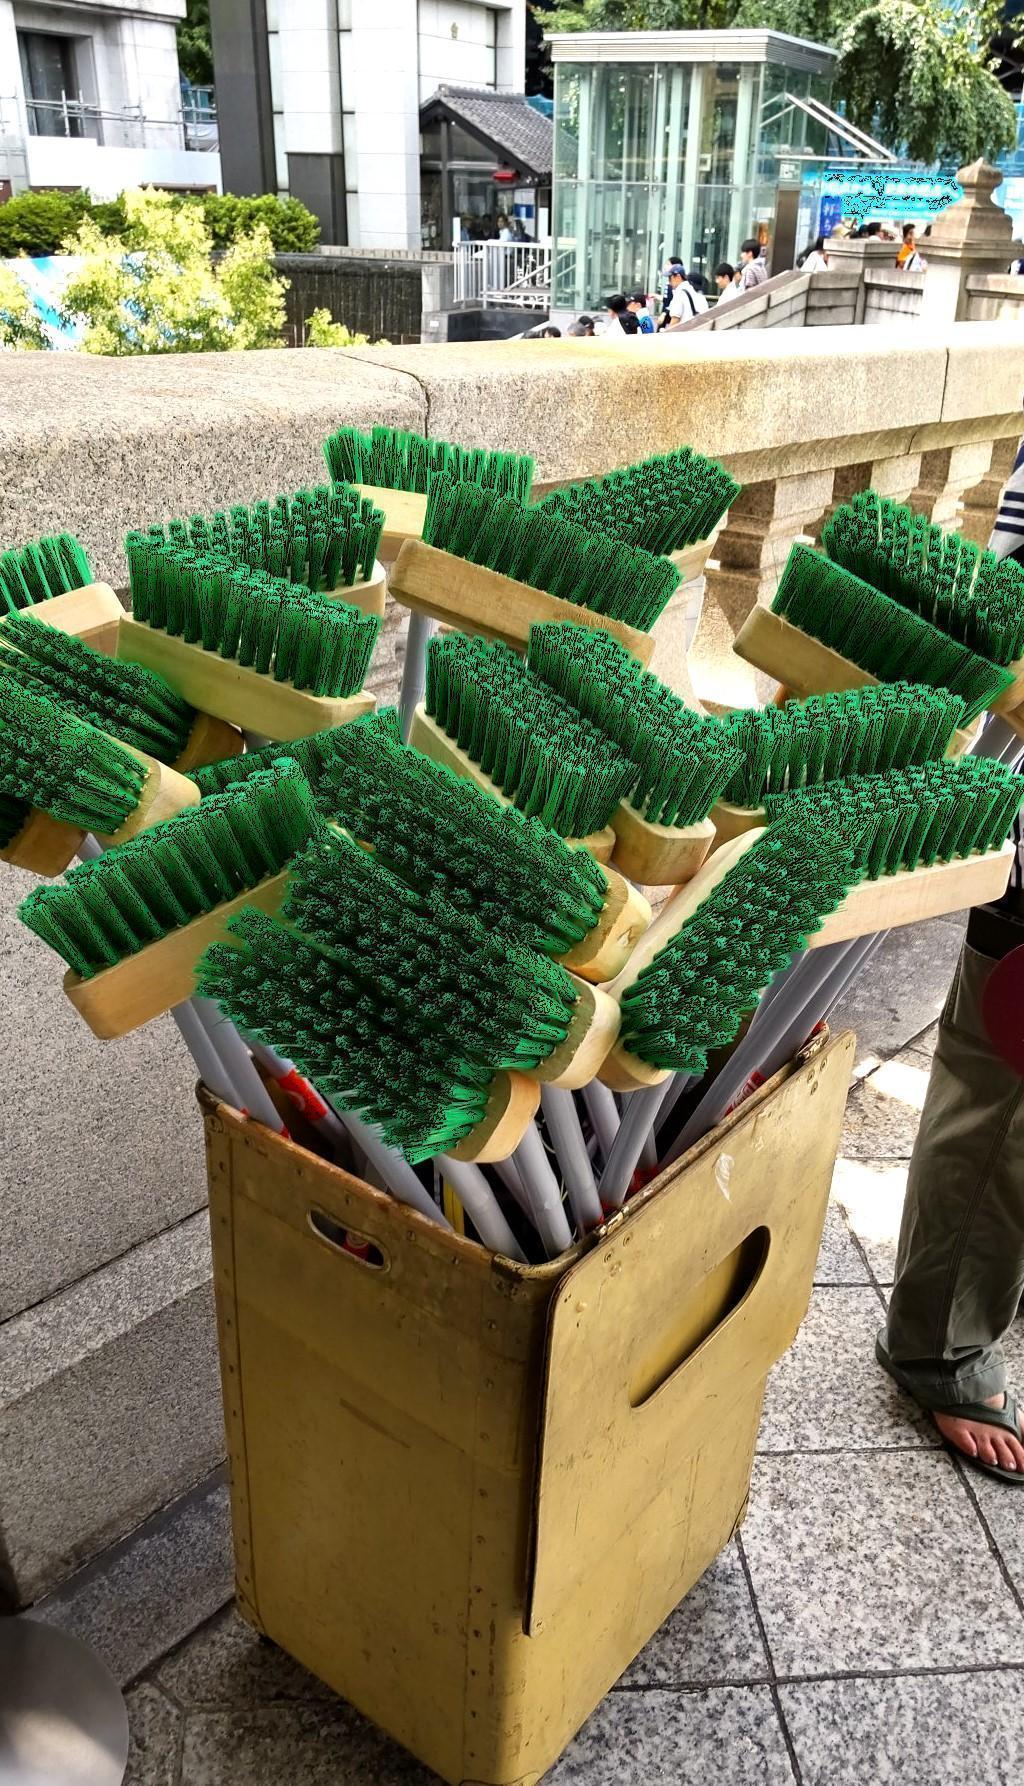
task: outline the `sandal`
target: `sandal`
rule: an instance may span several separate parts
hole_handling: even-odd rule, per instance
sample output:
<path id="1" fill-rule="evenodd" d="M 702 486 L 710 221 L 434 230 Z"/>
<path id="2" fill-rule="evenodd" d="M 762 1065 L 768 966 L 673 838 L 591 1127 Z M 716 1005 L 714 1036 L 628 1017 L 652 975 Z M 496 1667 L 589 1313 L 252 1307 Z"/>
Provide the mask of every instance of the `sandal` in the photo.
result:
<path id="1" fill-rule="evenodd" d="M 1014 1397 L 1005 1390 L 1003 1408 L 996 1408 L 983 1403 L 963 1403 L 936 1408 L 921 1403 L 916 1396 L 911 1380 L 892 1363 L 885 1348 L 885 1331 L 883 1327 L 876 1339 L 876 1358 L 893 1381 L 928 1414 L 968 1420 L 1005 1431 L 1021 1441 L 1022 1435 L 1019 1409 Z M 985 1474 L 1011 1485 L 1024 1487 L 1024 1471 L 1013 1471 L 968 1454 L 939 1431 L 943 1446 L 961 1461 Z"/>

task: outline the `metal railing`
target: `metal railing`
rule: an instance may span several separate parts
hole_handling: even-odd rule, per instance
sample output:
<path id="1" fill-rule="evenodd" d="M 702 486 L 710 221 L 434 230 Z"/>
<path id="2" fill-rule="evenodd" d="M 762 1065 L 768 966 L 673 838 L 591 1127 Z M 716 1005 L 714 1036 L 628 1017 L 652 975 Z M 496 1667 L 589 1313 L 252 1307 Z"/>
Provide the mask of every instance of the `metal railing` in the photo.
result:
<path id="1" fill-rule="evenodd" d="M 104 108 L 86 103 L 80 93 L 76 99 L 62 93 L 60 100 L 39 100 L 26 97 L 25 108 L 29 135 L 74 139 L 91 139 L 100 145 L 141 148 L 182 148 L 206 152 L 216 151 L 218 147 L 216 112 L 212 107 L 184 106 L 181 116 L 171 119 L 157 119 L 145 116 L 141 107 Z"/>
<path id="2" fill-rule="evenodd" d="M 508 305 L 531 309 L 549 309 L 552 295 L 551 273 L 552 253 L 550 245 L 527 242 L 471 241 L 455 244 L 454 252 L 455 302 L 476 302 L 485 306 Z"/>

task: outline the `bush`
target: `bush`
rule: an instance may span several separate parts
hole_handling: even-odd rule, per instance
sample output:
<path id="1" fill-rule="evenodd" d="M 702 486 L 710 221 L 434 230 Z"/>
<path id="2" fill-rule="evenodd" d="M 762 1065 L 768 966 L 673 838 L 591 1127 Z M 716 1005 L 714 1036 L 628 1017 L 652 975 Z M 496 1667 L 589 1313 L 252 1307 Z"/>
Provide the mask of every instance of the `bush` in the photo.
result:
<path id="1" fill-rule="evenodd" d="M 130 230 L 124 193 L 112 201 L 91 201 L 85 190 L 69 194 L 54 190 L 22 193 L 0 206 L 0 259 L 13 258 L 21 253 L 36 257 L 60 253 L 66 239 L 75 234 L 84 218 L 93 221 L 104 236 L 124 237 Z M 273 193 L 256 197 L 208 194 L 200 197 L 166 194 L 174 208 L 186 206 L 200 211 L 215 248 L 222 249 L 252 235 L 260 224 L 267 230 L 274 252 L 308 252 L 316 248 L 320 234 L 319 220 L 296 199 L 280 199 Z"/>
<path id="2" fill-rule="evenodd" d="M 320 226 L 318 219 L 295 198 L 281 199 L 271 193 L 255 197 L 208 194 L 202 200 L 205 221 L 216 247 L 226 247 L 261 224 L 268 230 L 275 253 L 311 252 L 319 244 Z"/>
<path id="3" fill-rule="evenodd" d="M 83 325 L 82 348 L 87 352 L 118 355 L 143 353 L 229 351 L 282 345 L 285 282 L 274 274 L 270 237 L 262 225 L 234 241 L 214 266 L 211 240 L 199 204 L 175 202 L 172 194 L 139 190 L 124 195 L 127 229 L 122 237 L 104 237 L 93 219 L 85 218 L 70 248 L 83 261 L 64 290 L 63 307 L 67 320 Z"/>
<path id="4" fill-rule="evenodd" d="M 13 258 L 23 253 L 31 257 L 41 257 L 58 253 L 65 238 L 74 234 L 90 207 L 89 195 L 84 190 L 71 193 L 46 190 L 21 192 L 0 206 L 0 259 Z"/>
<path id="5" fill-rule="evenodd" d="M 333 320 L 329 309 L 322 307 L 313 310 L 305 321 L 305 345 L 309 347 L 327 347 L 334 348 L 366 345 L 387 346 L 391 344 L 384 339 L 371 343 L 367 334 L 352 331 L 344 324 Z"/>
<path id="6" fill-rule="evenodd" d="M 49 344 L 30 294 L 16 272 L 6 267 L 0 267 L 0 349 L 45 350 Z"/>

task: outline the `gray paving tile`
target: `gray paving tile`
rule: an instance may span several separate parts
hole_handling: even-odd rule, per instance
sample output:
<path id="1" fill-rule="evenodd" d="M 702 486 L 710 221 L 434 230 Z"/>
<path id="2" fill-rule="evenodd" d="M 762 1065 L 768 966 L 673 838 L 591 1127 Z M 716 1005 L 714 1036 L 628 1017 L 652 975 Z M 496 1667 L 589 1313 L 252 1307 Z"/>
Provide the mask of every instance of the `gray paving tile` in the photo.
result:
<path id="1" fill-rule="evenodd" d="M 177 1781 L 181 1731 L 181 1714 L 156 1688 L 143 1683 L 127 1696 L 130 1738 L 129 1755 L 123 1786 L 174 1786 Z"/>
<path id="2" fill-rule="evenodd" d="M 234 1594 L 228 1490 L 219 1472 L 88 1565 L 36 1608 L 38 1615 L 78 1636 L 98 1651 L 122 1685 L 142 1672 L 219 1609 Z"/>
<path id="3" fill-rule="evenodd" d="M 859 1056 L 872 1055 L 885 1059 L 901 1050 L 941 1014 L 963 939 L 961 924 L 939 919 L 891 931 L 863 974 L 858 977 L 829 1020 L 836 1033 L 848 1027 L 857 1031 Z"/>
<path id="4" fill-rule="evenodd" d="M 882 1064 L 851 1091 L 839 1151 L 844 1158 L 909 1159 L 915 1142 L 929 1077 L 930 1058 L 912 1049 L 906 1049 Z"/>
<path id="5" fill-rule="evenodd" d="M 227 1712 L 194 1712 L 186 1716 L 181 1769 L 182 1786 L 440 1786 L 438 1778 L 342 1701 L 335 1699 L 329 1704 L 283 1703 Z"/>
<path id="6" fill-rule="evenodd" d="M 988 1786 L 1017 1786 L 1024 1768 L 1024 1671 L 1000 1671 L 873 1680 L 856 1679 L 781 1687 L 780 1696 L 805 1786 L 961 1786 L 972 1779 Z"/>
<path id="7" fill-rule="evenodd" d="M 969 1469 L 968 1479 L 1005 1565 L 1019 1593 L 1024 1597 L 1024 1489 L 1003 1484 L 974 1469 Z M 1003 1342 L 1009 1386 L 1020 1406 L 1024 1406 L 1024 1316 L 1016 1321 Z"/>
<path id="8" fill-rule="evenodd" d="M 841 1157 L 837 1160 L 831 1191 L 832 1200 L 842 1208 L 878 1282 L 883 1285 L 891 1284 L 894 1278 L 898 1241 L 907 1180 L 907 1161 L 868 1158 L 852 1159 Z"/>
<path id="9" fill-rule="evenodd" d="M 659 1691 L 609 1694 L 556 1766 L 544 1778 L 544 1786 L 705 1786 L 712 1776 L 718 1786 L 793 1786 L 793 1774 L 778 1719 L 767 1686 L 711 1688 L 682 1694 Z"/>
<path id="10" fill-rule="evenodd" d="M 767 1660 L 736 1545 L 730 1545 L 713 1563 L 623 1676 L 620 1687 L 674 1687 L 718 1681 L 767 1680 Z"/>
<path id="11" fill-rule="evenodd" d="M 159 1686 L 188 1711 L 194 1708 L 250 1706 L 282 1699 L 297 1700 L 334 1699 L 333 1691 L 275 1645 L 262 1643 L 257 1634 L 232 1607 L 228 1607 L 196 1633 L 161 1664 L 153 1677 Z"/>
<path id="12" fill-rule="evenodd" d="M 814 1280 L 816 1284 L 861 1284 L 871 1282 L 865 1263 L 854 1241 L 842 1210 L 832 1203 L 827 1212 L 820 1252 L 815 1269 Z"/>
<path id="13" fill-rule="evenodd" d="M 901 1396 L 874 1358 L 874 1339 L 885 1313 L 874 1288 L 821 1287 L 814 1289 L 809 1311 L 792 1347 L 770 1374 L 759 1444 L 760 1451 L 868 1449 L 905 1445 L 939 1445 L 933 1424 Z"/>
<path id="14" fill-rule="evenodd" d="M 755 1594 L 775 1666 L 780 1676 L 1024 1663 L 1024 1622 L 957 1472 L 941 1452 L 919 1451 L 758 1458 L 743 1539 Z"/>

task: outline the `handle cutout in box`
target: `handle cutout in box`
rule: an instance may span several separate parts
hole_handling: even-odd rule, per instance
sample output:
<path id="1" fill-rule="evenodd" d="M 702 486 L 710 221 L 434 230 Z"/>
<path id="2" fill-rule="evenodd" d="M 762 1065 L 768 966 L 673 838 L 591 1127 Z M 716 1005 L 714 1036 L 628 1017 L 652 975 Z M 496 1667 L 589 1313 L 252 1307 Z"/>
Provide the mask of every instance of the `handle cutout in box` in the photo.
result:
<path id="1" fill-rule="evenodd" d="M 390 1261 L 381 1247 L 362 1233 L 347 1227 L 323 1209 L 313 1206 L 307 1212 L 308 1225 L 320 1240 L 354 1262 L 370 1269 L 384 1271 L 388 1269 Z"/>
<path id="2" fill-rule="evenodd" d="M 756 1284 L 768 1259 L 770 1236 L 767 1226 L 758 1226 L 686 1294 L 670 1328 L 642 1350 L 629 1384 L 630 1407 L 638 1409 L 650 1402 L 707 1340 L 735 1312 Z"/>

